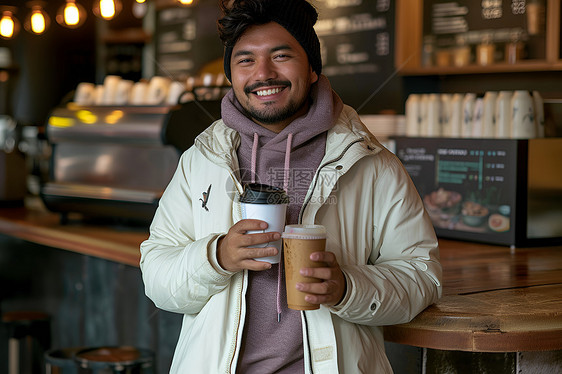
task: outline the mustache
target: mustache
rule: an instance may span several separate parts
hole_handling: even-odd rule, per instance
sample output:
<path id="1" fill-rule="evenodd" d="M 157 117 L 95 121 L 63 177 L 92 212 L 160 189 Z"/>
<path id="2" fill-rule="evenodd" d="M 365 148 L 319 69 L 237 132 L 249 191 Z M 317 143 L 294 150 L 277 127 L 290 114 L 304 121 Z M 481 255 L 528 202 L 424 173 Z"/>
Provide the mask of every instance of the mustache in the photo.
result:
<path id="1" fill-rule="evenodd" d="M 286 86 L 290 87 L 291 85 L 292 84 L 288 81 L 276 80 L 268 80 L 270 81 L 258 82 L 257 82 L 251 85 L 244 88 L 244 93 L 249 94 L 254 91 L 258 89 L 263 87 L 280 86 Z"/>

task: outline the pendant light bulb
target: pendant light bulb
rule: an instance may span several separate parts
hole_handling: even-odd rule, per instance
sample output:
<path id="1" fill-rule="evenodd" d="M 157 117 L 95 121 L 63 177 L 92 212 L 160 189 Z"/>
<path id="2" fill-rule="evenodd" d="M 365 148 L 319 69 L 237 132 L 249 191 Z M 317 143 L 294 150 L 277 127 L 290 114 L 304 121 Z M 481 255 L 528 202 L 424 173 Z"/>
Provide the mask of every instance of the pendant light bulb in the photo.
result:
<path id="1" fill-rule="evenodd" d="M 79 27 L 85 23 L 86 17 L 86 12 L 84 8 L 74 0 L 66 0 L 66 4 L 61 7 L 57 13 L 56 19 L 58 23 L 62 26 L 73 29 Z"/>
<path id="2" fill-rule="evenodd" d="M 31 11 L 24 23 L 24 28 L 29 32 L 35 34 L 41 34 L 45 32 L 50 25 L 50 18 L 44 10 L 45 2 L 41 1 L 32 1 L 27 3 L 27 6 L 31 8 Z"/>
<path id="3" fill-rule="evenodd" d="M 141 4 L 145 3 L 146 0 L 136 0 L 136 3 Z"/>
<path id="4" fill-rule="evenodd" d="M 30 19 L 31 19 L 31 29 L 34 33 L 39 34 L 43 33 L 44 32 L 46 28 L 46 24 L 45 19 L 42 13 L 40 12 L 34 11 L 36 12 L 33 12 Z"/>
<path id="5" fill-rule="evenodd" d="M 105 20 L 110 20 L 117 16 L 120 12 L 122 8 L 121 0 L 96 0 L 93 7 L 93 11 L 95 15 Z"/>
<path id="6" fill-rule="evenodd" d="M 79 22 L 80 18 L 78 9 L 75 4 L 71 3 L 68 3 L 64 10 L 64 17 L 65 23 L 69 25 L 74 26 Z"/>
<path id="7" fill-rule="evenodd" d="M 0 38 L 7 39 L 11 39 L 17 35 L 19 31 L 20 26 L 19 21 L 15 18 L 14 14 L 16 9 L 13 7 L 2 7 L 0 9 L 2 13 L 0 20 Z"/>
<path id="8" fill-rule="evenodd" d="M 192 5 L 194 0 L 178 0 L 178 2 L 182 5 Z"/>

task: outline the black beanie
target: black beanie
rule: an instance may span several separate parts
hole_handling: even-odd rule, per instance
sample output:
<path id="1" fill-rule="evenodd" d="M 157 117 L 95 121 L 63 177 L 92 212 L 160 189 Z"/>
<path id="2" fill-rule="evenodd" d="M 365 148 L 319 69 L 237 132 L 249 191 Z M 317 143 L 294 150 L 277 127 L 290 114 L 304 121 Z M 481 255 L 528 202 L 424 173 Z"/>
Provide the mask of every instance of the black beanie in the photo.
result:
<path id="1" fill-rule="evenodd" d="M 319 39 L 313 27 L 318 18 L 318 14 L 315 8 L 305 0 L 263 0 L 263 6 L 270 20 L 279 24 L 287 30 L 299 43 L 303 48 L 307 54 L 309 62 L 314 72 L 320 75 L 322 68 L 322 64 Z M 226 77 L 231 81 L 231 75 L 230 64 L 233 46 L 226 46 L 224 54 L 224 69 Z"/>

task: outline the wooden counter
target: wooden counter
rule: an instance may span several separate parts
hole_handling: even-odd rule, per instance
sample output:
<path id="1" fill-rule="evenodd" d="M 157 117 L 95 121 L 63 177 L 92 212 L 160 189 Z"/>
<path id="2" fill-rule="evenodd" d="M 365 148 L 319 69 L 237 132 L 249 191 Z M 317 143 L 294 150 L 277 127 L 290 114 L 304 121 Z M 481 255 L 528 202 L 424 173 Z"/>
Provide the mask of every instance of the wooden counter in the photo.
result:
<path id="1" fill-rule="evenodd" d="M 555 247 L 510 249 L 503 247 L 441 239 L 440 243 L 443 272 L 443 297 L 435 304 L 429 307 L 409 323 L 385 327 L 385 339 L 392 342 L 434 349 L 486 352 L 506 352 L 562 349 L 562 246 Z M 65 225 L 60 224 L 59 215 L 47 212 L 39 200 L 31 200 L 26 203 L 26 208 L 0 208 L 0 233 L 44 245 L 111 260 L 129 265 L 138 266 L 140 256 L 139 245 L 148 235 L 148 229 L 85 224 L 77 220 Z"/>
<path id="2" fill-rule="evenodd" d="M 562 349 L 562 246 L 535 248 L 518 248 L 512 251 L 508 248 L 474 243 L 452 241 L 440 239 L 443 274 L 443 297 L 435 304 L 427 308 L 409 323 L 385 327 L 385 339 L 392 342 L 434 349 L 482 352 L 503 352 L 557 350 Z"/>
<path id="3" fill-rule="evenodd" d="M 139 266 L 140 254 L 139 244 L 148 237 L 148 228 L 132 228 L 127 226 L 111 225 L 93 225 L 83 223 L 79 220 L 71 220 L 68 224 L 60 225 L 60 215 L 47 211 L 39 199 L 27 199 L 25 208 L 0 208 L 0 233 L 43 245 L 71 251 L 106 259 L 134 266 Z"/>

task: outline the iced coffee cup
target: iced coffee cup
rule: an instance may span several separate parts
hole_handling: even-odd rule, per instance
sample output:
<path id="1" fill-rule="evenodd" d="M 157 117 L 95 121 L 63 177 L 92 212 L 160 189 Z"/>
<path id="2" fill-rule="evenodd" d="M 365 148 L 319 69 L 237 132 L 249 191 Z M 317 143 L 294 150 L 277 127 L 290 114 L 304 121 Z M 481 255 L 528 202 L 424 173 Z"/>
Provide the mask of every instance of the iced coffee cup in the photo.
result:
<path id="1" fill-rule="evenodd" d="M 277 232 L 282 233 L 285 225 L 286 211 L 289 200 L 288 196 L 283 189 L 263 184 L 253 183 L 245 186 L 244 191 L 240 198 L 243 219 L 257 219 L 267 222 L 268 228 L 264 230 L 256 231 L 248 231 L 247 234 L 265 232 Z M 274 264 L 280 263 L 282 244 L 281 238 L 279 240 L 254 246 L 252 247 L 276 247 L 278 250 L 278 254 L 274 256 L 257 258 L 255 260 L 268 262 Z"/>
<path id="2" fill-rule="evenodd" d="M 288 308 L 296 310 L 312 310 L 320 308 L 318 304 L 312 304 L 305 301 L 306 293 L 296 290 L 296 283 L 312 283 L 321 282 L 321 280 L 316 278 L 302 276 L 299 271 L 303 268 L 308 268 L 325 267 L 323 263 L 317 262 L 310 260 L 310 255 L 315 252 L 325 251 L 326 243 L 326 230 L 324 226 L 318 225 L 287 225 L 282 235 L 287 296 Z"/>

